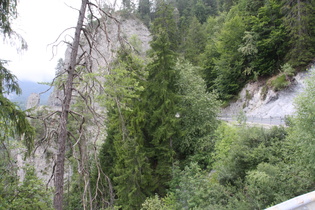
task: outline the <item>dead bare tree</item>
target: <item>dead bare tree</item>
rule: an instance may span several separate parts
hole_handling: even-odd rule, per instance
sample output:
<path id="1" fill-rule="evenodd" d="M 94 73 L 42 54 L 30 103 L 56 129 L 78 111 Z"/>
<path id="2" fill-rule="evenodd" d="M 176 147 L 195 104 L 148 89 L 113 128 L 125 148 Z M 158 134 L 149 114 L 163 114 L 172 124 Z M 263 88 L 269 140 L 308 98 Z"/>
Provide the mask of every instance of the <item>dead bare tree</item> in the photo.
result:
<path id="1" fill-rule="evenodd" d="M 89 180 L 90 176 L 87 162 L 86 140 L 81 140 L 82 133 L 81 128 L 84 122 L 84 118 L 78 114 L 73 112 L 70 107 L 73 95 L 81 98 L 85 103 L 89 112 L 93 114 L 95 124 L 98 128 L 95 140 L 99 135 L 102 124 L 91 104 L 93 100 L 91 98 L 91 90 L 95 89 L 95 86 L 99 86 L 102 90 L 102 84 L 96 79 L 91 82 L 90 87 L 85 86 L 86 92 L 90 91 L 90 94 L 84 94 L 83 91 L 76 88 L 74 82 L 77 77 L 79 81 L 85 81 L 80 76 L 80 71 L 78 66 L 84 67 L 88 73 L 92 71 L 93 59 L 93 53 L 96 54 L 108 64 L 106 57 L 96 47 L 97 43 L 96 38 L 98 28 L 104 33 L 109 45 L 110 40 L 107 31 L 105 21 L 101 27 L 101 20 L 94 13 L 96 9 L 103 20 L 110 19 L 114 21 L 117 25 L 118 37 L 118 41 L 121 42 L 119 21 L 109 13 L 103 10 L 99 5 L 95 4 L 88 0 L 82 0 L 78 21 L 75 30 L 75 34 L 71 49 L 70 62 L 66 66 L 64 74 L 68 74 L 66 80 L 63 86 L 63 90 L 62 109 L 60 113 L 60 120 L 58 132 L 58 150 L 54 173 L 55 190 L 54 201 L 54 208 L 59 210 L 63 208 L 64 169 L 66 144 L 69 138 L 75 138 L 67 128 L 69 114 L 75 114 L 81 118 L 83 123 L 80 126 L 80 136 L 72 146 L 73 147 L 78 145 L 79 149 L 79 157 L 77 158 L 80 171 L 84 181 L 84 191 L 82 197 L 82 201 L 84 209 L 88 208 L 88 206 L 92 209 L 93 198 L 90 188 L 90 184 Z M 90 13 L 90 16 L 96 20 L 97 24 L 93 34 L 88 27 L 84 25 L 85 15 L 87 9 Z M 98 181 L 101 176 L 106 177 L 109 183 L 110 198 L 109 205 L 113 205 L 114 197 L 112 191 L 112 187 L 108 178 L 101 170 L 97 161 L 96 161 L 96 165 L 98 172 Z M 97 155 L 96 141 L 94 141 L 94 156 L 95 160 L 98 158 Z M 87 46 L 85 49 L 80 43 L 82 40 L 81 35 L 83 35 Z"/>
<path id="2" fill-rule="evenodd" d="M 54 208 L 58 210 L 63 210 L 63 198 L 64 176 L 65 149 L 66 142 L 68 137 L 67 126 L 68 120 L 68 116 L 70 109 L 71 100 L 73 88 L 73 81 L 76 67 L 77 63 L 77 58 L 79 46 L 80 37 L 83 26 L 88 0 L 82 0 L 79 16 L 76 27 L 75 32 L 74 40 L 71 49 L 71 53 L 70 62 L 67 68 L 67 80 L 66 82 L 64 98 L 62 103 L 62 107 L 60 119 L 60 125 L 58 139 L 58 151 L 56 165 L 55 176 L 54 174 L 55 183 Z"/>

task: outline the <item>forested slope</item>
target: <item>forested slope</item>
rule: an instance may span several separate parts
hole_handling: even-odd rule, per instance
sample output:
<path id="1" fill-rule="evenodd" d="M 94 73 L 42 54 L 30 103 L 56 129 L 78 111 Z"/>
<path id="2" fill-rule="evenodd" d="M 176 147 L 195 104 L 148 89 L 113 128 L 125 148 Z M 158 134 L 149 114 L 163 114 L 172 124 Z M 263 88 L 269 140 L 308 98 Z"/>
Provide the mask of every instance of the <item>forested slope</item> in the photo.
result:
<path id="1" fill-rule="evenodd" d="M 104 4 L 100 11 L 105 16 L 97 17 L 92 11 L 84 23 L 77 62 L 73 74 L 71 89 L 73 99 L 70 104 L 66 126 L 65 165 L 69 171 L 64 178 L 63 202 L 60 208 L 69 209 L 254 209 L 262 209 L 314 189 L 314 108 L 314 72 L 310 77 L 304 93 L 296 99 L 296 115 L 287 120 L 287 127 L 265 128 L 227 125 L 217 119 L 222 105 L 235 98 L 243 86 L 250 81 L 268 81 L 263 86 L 276 92 L 290 85 L 296 72 L 306 69 L 313 59 L 315 26 L 314 1 L 256 0 L 201 0 L 159 1 L 140 0 L 138 4 L 125 0 L 120 11 L 114 12 Z M 69 62 L 67 57 L 58 63 L 56 78 L 53 83 L 56 91 L 57 108 L 45 107 L 28 113 L 35 128 L 30 134 L 36 133 L 35 148 L 44 147 L 41 158 L 52 164 L 59 152 L 55 149 L 61 126 L 59 106 L 63 101 L 69 69 L 64 67 Z M 42 184 L 27 185 L 29 181 L 38 182 L 33 169 L 28 169 L 28 175 L 21 186 L 16 176 L 0 179 L 2 192 L 9 192 L 8 182 L 17 195 L 0 193 L 0 201 L 9 208 L 13 205 L 25 205 L 18 195 L 27 187 L 39 189 Z M 37 201 L 38 206 L 52 207 L 46 190 L 37 190 L 30 198 Z M 7 158 L 2 167 L 15 166 L 6 152 L 2 156 Z M 14 142 L 1 137 L 3 150 Z M 48 175 L 50 182 L 56 175 L 54 165 Z M 137 34 L 133 27 L 148 34 Z M 46 197 L 43 201 L 37 198 L 42 195 Z M 130 28 L 123 23 L 132 23 Z M 15 128 L 13 123 L 7 128 Z"/>
<path id="2" fill-rule="evenodd" d="M 265 83 L 266 88 L 278 91 L 289 85 L 295 73 L 306 68 L 312 62 L 314 49 L 310 44 L 313 34 L 311 12 L 313 2 L 261 1 L 247 1 L 201 1 L 157 2 L 156 7 L 145 10 L 149 2 L 139 1 L 139 14 L 150 28 L 153 38 L 148 63 L 143 66 L 148 78 L 140 83 L 143 88 L 137 89 L 133 101 L 126 101 L 124 107 L 114 106 L 109 112 L 109 132 L 100 154 L 102 169 L 113 182 L 117 198 L 116 204 L 123 209 L 192 209 L 261 209 L 277 203 L 313 189 L 314 183 L 307 155 L 301 155 L 304 143 L 298 141 L 295 131 L 299 126 L 299 117 L 291 120 L 290 128 L 275 128 L 268 130 L 261 128 L 232 127 L 216 121 L 219 105 L 217 99 L 227 101 L 235 97 L 246 82 L 268 77 L 272 78 Z M 121 100 L 131 99 L 130 92 L 125 92 Z M 125 3 L 126 10 L 135 12 Z M 297 109 L 301 111 L 303 105 L 299 104 Z M 204 87 L 202 83 L 201 77 L 205 80 Z M 313 139 L 310 135 L 307 141 Z"/>

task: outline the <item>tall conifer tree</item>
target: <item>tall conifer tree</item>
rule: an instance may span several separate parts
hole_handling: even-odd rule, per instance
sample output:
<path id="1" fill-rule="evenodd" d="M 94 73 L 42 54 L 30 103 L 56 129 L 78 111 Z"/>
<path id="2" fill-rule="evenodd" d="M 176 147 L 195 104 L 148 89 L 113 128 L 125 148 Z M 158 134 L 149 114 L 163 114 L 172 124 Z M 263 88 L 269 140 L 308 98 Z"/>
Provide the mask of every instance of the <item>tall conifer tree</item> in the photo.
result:
<path id="1" fill-rule="evenodd" d="M 148 149 L 151 165 L 153 172 L 152 174 L 154 181 L 155 192 L 161 195 L 164 195 L 167 188 L 167 182 L 171 179 L 172 165 L 175 152 L 172 145 L 175 138 L 179 135 L 178 126 L 178 120 L 176 117 L 176 113 L 180 111 L 178 106 L 180 98 L 178 94 L 177 82 L 178 78 L 178 74 L 175 69 L 175 55 L 173 49 L 174 45 L 171 41 L 170 32 L 171 28 L 166 27 L 169 25 L 173 25 L 172 20 L 167 18 L 170 14 L 171 10 L 169 10 L 167 5 L 163 5 L 159 8 L 164 15 L 159 18 L 155 19 L 154 26 L 154 36 L 151 45 L 153 52 L 151 55 L 152 61 L 148 66 L 149 74 L 146 88 L 143 95 L 144 106 L 143 108 L 146 112 L 146 124 L 144 130 L 145 140 L 145 144 Z M 169 22 L 169 24 L 164 23 Z"/>
<path id="2" fill-rule="evenodd" d="M 184 48 L 183 49 L 185 58 L 191 62 L 192 64 L 197 65 L 201 63 L 201 56 L 200 56 L 204 51 L 206 44 L 206 33 L 204 27 L 201 25 L 196 17 L 193 17 L 191 21 L 185 41 L 183 44 Z"/>
<path id="3" fill-rule="evenodd" d="M 170 4 L 163 1 L 158 1 L 157 4 L 156 18 L 154 19 L 152 27 L 152 32 L 155 36 L 153 37 L 153 41 L 157 36 L 155 35 L 159 34 L 161 29 L 163 29 L 163 31 L 167 33 L 167 35 L 169 42 L 170 46 L 170 50 L 177 51 L 179 43 L 177 23 L 176 22 L 175 12 L 175 8 Z"/>
<path id="4" fill-rule="evenodd" d="M 287 55 L 289 62 L 295 66 L 300 66 L 307 65 L 311 60 L 314 57 L 315 49 L 314 47 L 315 43 L 314 35 L 315 37 L 315 15 L 314 11 L 315 7 L 315 2 L 306 0 L 283 0 L 283 5 L 282 10 L 285 16 L 284 20 L 286 27 L 289 32 L 290 41 L 289 43 L 291 48 Z"/>
<path id="5" fill-rule="evenodd" d="M 253 16 L 251 17 L 252 27 L 253 42 L 258 52 L 244 54 L 244 51 L 242 52 L 250 62 L 250 68 L 261 76 L 270 75 L 278 71 L 278 70 L 283 63 L 284 57 L 288 50 L 287 45 L 288 40 L 287 33 L 283 24 L 283 16 L 280 11 L 281 5 L 279 1 L 275 0 L 270 0 L 265 3 L 265 5 L 259 8 L 255 17 Z M 249 41 L 248 36 L 250 34 L 246 33 L 243 39 L 245 43 Z M 248 43 L 243 46 L 248 47 Z M 242 47 L 238 50 L 242 51 Z"/>
<path id="6" fill-rule="evenodd" d="M 151 195 L 151 171 L 146 151 L 144 147 L 144 139 L 142 134 L 143 122 L 143 112 L 139 107 L 139 97 L 143 90 L 143 82 L 141 78 L 145 78 L 142 62 L 138 57 L 128 50 L 124 49 L 118 52 L 118 58 L 114 65 L 115 67 L 107 77 L 105 90 L 108 95 L 105 101 L 108 111 L 108 135 L 100 153 L 101 165 L 104 172 L 108 174 L 114 185 L 114 188 L 117 198 L 115 205 L 123 209 L 139 209 L 145 198 Z"/>

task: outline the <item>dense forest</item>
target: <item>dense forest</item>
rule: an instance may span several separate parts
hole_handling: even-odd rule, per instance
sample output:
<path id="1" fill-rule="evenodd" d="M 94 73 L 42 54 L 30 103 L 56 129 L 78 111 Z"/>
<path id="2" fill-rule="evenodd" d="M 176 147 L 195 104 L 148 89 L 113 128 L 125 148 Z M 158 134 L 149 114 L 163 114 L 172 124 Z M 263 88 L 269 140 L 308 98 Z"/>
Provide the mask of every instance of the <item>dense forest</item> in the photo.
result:
<path id="1" fill-rule="evenodd" d="M 67 79 L 71 68 L 65 71 L 61 60 L 56 67 L 56 78 L 52 84 L 55 88 L 71 88 L 74 100 L 69 105 L 63 118 L 63 111 L 44 109 L 23 111 L 4 96 L 9 93 L 20 93 L 16 77 L 6 68 L 6 61 L 0 59 L 0 152 L 0 209 L 97 209 L 263 209 L 315 189 L 314 149 L 315 145 L 314 121 L 315 117 L 315 74 L 311 73 L 304 92 L 296 100 L 296 115 L 289 117 L 285 127 L 249 127 L 242 122 L 238 125 L 225 123 L 217 119 L 221 107 L 233 100 L 246 83 L 264 78 L 271 78 L 265 86 L 276 91 L 286 87 L 295 73 L 309 68 L 312 63 L 315 49 L 315 1 L 311 0 L 141 0 L 137 3 L 130 0 L 123 0 L 120 11 L 112 11 L 102 4 L 103 13 L 116 22 L 115 15 L 126 18 L 138 18 L 148 27 L 152 35 L 150 49 L 144 56 L 140 54 L 141 42 L 135 37 L 130 38 L 127 44 L 121 44 L 105 75 L 90 71 L 86 64 L 76 64 L 70 86 Z M 25 176 L 23 181 L 18 178 L 18 168 L 13 155 L 17 150 L 24 151 L 26 160 L 39 144 L 58 145 L 61 127 L 58 118 L 65 119 L 67 141 L 64 146 L 65 158 L 71 171 L 62 183 L 62 192 L 46 186 L 36 175 L 33 165 L 24 166 Z M 17 16 L 17 2 L 12 0 L 0 1 L 0 33 L 7 39 L 17 36 L 11 28 L 10 21 Z M 102 19 L 94 15 L 92 8 L 82 31 L 88 41 L 87 32 L 91 33 Z M 95 102 L 100 110 L 105 110 L 102 117 L 91 108 Z M 57 204 L 56 193 L 61 197 L 62 206 Z M 20 37 L 19 42 L 26 47 L 24 40 Z M 83 1 L 89 6 L 96 6 L 88 1 Z M 60 172 L 54 167 L 55 177 Z M 96 139 L 92 144 L 89 139 Z M 90 47 L 94 44 L 87 41 Z"/>

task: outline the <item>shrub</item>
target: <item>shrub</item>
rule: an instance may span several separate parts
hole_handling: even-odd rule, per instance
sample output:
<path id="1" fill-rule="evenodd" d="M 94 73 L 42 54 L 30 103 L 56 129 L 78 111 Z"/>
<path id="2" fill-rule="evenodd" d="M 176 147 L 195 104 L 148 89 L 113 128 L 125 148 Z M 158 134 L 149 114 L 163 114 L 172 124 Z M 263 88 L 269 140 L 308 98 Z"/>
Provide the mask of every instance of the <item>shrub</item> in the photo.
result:
<path id="1" fill-rule="evenodd" d="M 266 85 L 262 88 L 261 93 L 261 99 L 264 100 L 265 100 L 268 92 L 268 86 Z"/>
<path id="2" fill-rule="evenodd" d="M 166 196 L 162 198 L 161 197 L 160 199 L 158 195 L 153 196 L 155 197 L 147 198 L 145 201 L 142 205 L 142 206 L 141 210 L 162 210 L 177 209 L 176 204 L 175 198 L 173 194 L 171 193 L 170 193 Z"/>
<path id="3" fill-rule="evenodd" d="M 269 84 L 275 91 L 279 91 L 287 87 L 291 84 L 290 81 L 289 82 L 286 78 L 286 75 L 283 73 L 280 74 L 273 79 L 270 80 Z"/>
<path id="4" fill-rule="evenodd" d="M 287 76 L 291 77 L 294 76 L 295 70 L 290 64 L 287 63 L 282 66 L 281 67 L 281 72 L 282 72 Z"/>
<path id="5" fill-rule="evenodd" d="M 281 73 L 275 77 L 270 79 L 268 82 L 271 87 L 276 91 L 282 90 L 283 89 L 287 87 L 291 84 L 290 80 L 293 75 L 294 77 L 295 69 L 289 64 L 287 63 L 282 66 L 281 67 L 280 71 Z"/>

